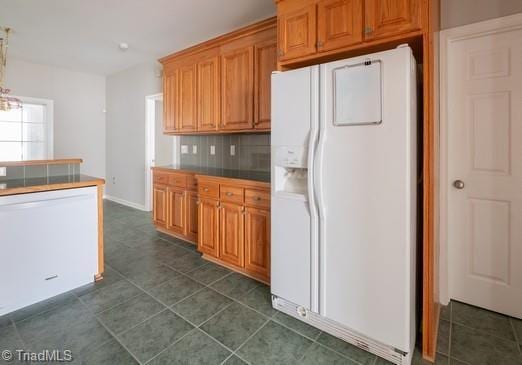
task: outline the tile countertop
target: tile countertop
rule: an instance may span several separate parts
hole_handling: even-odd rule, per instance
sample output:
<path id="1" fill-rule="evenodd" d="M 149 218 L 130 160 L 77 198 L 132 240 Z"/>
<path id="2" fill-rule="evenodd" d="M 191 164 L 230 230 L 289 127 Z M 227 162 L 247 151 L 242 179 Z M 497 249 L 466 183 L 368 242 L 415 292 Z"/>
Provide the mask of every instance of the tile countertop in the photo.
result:
<path id="1" fill-rule="evenodd" d="M 13 179 L 0 181 L 0 196 L 46 191 L 64 189 L 76 188 L 81 187 L 102 185 L 106 182 L 102 179 L 80 174 L 72 174 L 70 175 L 19 179 Z"/>
<path id="2" fill-rule="evenodd" d="M 152 169 L 165 170 L 177 170 L 183 172 L 192 173 L 216 177 L 231 178 L 239 179 L 256 181 L 261 182 L 270 183 L 271 179 L 270 172 L 265 172 L 245 170 L 205 167 L 185 165 L 168 165 L 155 167 Z"/>

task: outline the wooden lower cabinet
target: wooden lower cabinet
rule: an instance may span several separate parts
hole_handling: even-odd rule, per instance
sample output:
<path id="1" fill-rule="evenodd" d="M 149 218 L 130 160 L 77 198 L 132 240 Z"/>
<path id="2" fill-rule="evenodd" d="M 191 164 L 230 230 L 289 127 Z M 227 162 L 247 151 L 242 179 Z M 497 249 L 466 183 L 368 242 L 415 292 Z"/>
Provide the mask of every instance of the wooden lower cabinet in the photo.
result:
<path id="1" fill-rule="evenodd" d="M 270 184 L 260 182 L 203 176 L 163 168 L 153 168 L 153 221 L 159 231 L 197 244 L 197 249 L 207 259 L 266 283 L 270 283 Z"/>
<path id="2" fill-rule="evenodd" d="M 167 199 L 168 189 L 166 185 L 154 184 L 153 189 L 153 220 L 154 224 L 158 226 L 165 227 L 167 223 L 168 210 L 167 209 Z"/>
<path id="3" fill-rule="evenodd" d="M 241 205 L 230 203 L 221 203 L 219 211 L 219 219 L 220 223 L 219 227 L 220 231 L 219 250 L 219 259 L 229 264 L 240 267 L 243 267 L 244 257 L 243 253 L 244 249 L 244 207 Z"/>
<path id="4" fill-rule="evenodd" d="M 205 258 L 234 270 L 245 274 L 266 283 L 270 283 L 270 192 L 269 184 L 253 182 L 237 181 L 233 179 L 198 176 L 199 195 L 200 201 L 198 206 L 199 214 L 198 250 L 203 253 Z"/>
<path id="5" fill-rule="evenodd" d="M 156 227 L 164 233 L 189 241 L 195 244 L 197 239 L 197 195 L 194 174 L 181 172 L 177 170 L 173 170 L 161 168 L 153 168 L 153 221 Z"/>
<path id="6" fill-rule="evenodd" d="M 172 231 L 181 235 L 186 235 L 186 195 L 184 190 L 168 188 L 168 212 L 167 229 Z"/>
<path id="7" fill-rule="evenodd" d="M 256 273 L 263 277 L 270 277 L 270 240 L 271 230 L 270 211 L 265 209 L 261 209 L 246 207 L 244 214 L 245 234 L 245 269 L 250 272 Z"/>
<path id="8" fill-rule="evenodd" d="M 190 241 L 195 242 L 197 241 L 198 233 L 198 197 L 197 192 L 189 191 L 187 194 L 186 205 L 187 203 L 186 216 L 186 220 L 187 230 L 186 234 Z"/>
<path id="9" fill-rule="evenodd" d="M 199 222 L 198 227 L 198 250 L 203 253 L 217 258 L 219 254 L 218 238 L 219 226 L 219 201 L 214 199 L 204 198 L 200 198 L 198 208 L 198 218 Z"/>

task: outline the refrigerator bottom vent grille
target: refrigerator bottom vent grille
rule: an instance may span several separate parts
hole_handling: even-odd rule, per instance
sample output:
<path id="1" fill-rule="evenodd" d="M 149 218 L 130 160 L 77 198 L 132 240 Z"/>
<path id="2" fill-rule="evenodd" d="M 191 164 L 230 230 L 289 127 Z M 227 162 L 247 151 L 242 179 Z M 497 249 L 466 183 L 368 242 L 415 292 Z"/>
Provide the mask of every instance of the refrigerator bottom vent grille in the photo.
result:
<path id="1" fill-rule="evenodd" d="M 298 311 L 303 308 L 274 295 L 272 295 L 272 305 L 276 309 L 326 332 L 366 351 L 372 353 L 393 363 L 399 365 L 409 365 L 411 362 L 411 354 L 404 354 L 391 347 L 371 339 L 339 324 L 316 313 L 307 311 L 305 317 Z"/>

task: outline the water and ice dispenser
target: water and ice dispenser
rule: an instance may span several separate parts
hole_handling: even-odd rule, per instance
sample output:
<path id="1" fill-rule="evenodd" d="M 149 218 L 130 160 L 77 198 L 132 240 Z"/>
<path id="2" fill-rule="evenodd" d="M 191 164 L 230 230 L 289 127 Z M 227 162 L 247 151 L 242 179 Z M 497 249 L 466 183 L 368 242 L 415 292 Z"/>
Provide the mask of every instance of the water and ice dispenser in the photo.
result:
<path id="1" fill-rule="evenodd" d="M 274 169 L 274 189 L 276 194 L 281 193 L 287 193 L 301 195 L 306 198 L 307 194 L 308 179 L 307 158 L 307 149 L 301 146 L 296 147 L 292 146 L 279 146 L 274 148 L 273 153 L 275 158 Z"/>

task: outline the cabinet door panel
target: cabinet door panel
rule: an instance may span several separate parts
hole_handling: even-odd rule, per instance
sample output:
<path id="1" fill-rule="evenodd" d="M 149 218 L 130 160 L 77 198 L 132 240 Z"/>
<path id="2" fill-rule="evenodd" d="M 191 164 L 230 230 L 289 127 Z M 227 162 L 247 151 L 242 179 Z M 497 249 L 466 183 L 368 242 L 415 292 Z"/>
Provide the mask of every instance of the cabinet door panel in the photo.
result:
<path id="1" fill-rule="evenodd" d="M 185 202 L 185 192 L 182 190 L 168 189 L 168 220 L 167 229 L 172 231 L 181 235 L 186 235 Z"/>
<path id="2" fill-rule="evenodd" d="M 220 91 L 219 86 L 219 57 L 215 57 L 197 64 L 197 98 L 198 102 L 197 109 L 197 127 L 198 131 L 212 131 L 217 129 L 220 119 L 219 100 L 220 102 L 219 95 Z"/>
<path id="3" fill-rule="evenodd" d="M 201 198 L 198 207 L 198 250 L 203 253 L 217 258 L 219 254 L 218 239 L 219 220 L 218 205 L 218 200 Z"/>
<path id="4" fill-rule="evenodd" d="M 365 0 L 365 23 L 364 36 L 365 40 L 371 40 L 381 38 L 394 36 L 394 35 L 420 29 L 421 26 L 420 21 L 420 0 Z"/>
<path id="5" fill-rule="evenodd" d="M 183 132 L 196 131 L 196 64 L 179 68 L 178 73 L 179 82 L 177 107 L 178 109 L 178 130 Z"/>
<path id="6" fill-rule="evenodd" d="M 220 247 L 219 258 L 225 262 L 239 267 L 243 267 L 244 227 L 243 207 L 240 205 L 229 203 L 221 203 L 220 212 Z"/>
<path id="7" fill-rule="evenodd" d="M 253 124 L 253 47 L 247 47 L 223 54 L 222 59 L 222 114 L 221 129 L 228 130 L 232 130 L 251 129 Z"/>
<path id="8" fill-rule="evenodd" d="M 255 96 L 254 101 L 254 127 L 257 129 L 270 129 L 271 113 L 271 73 L 277 69 L 277 46 L 275 41 L 268 41 L 266 42 L 257 44 L 254 51 L 255 63 L 255 79 L 254 92 Z"/>
<path id="9" fill-rule="evenodd" d="M 304 56 L 312 54 L 316 52 L 316 5 L 314 4 L 296 10 L 279 14 L 278 19 L 278 34 L 280 50 L 279 56 L 281 61 Z"/>
<path id="10" fill-rule="evenodd" d="M 163 79 L 163 124 L 165 133 L 171 133 L 176 131 L 177 120 L 176 116 L 177 108 L 176 104 L 177 100 L 177 90 L 178 86 L 177 71 L 173 71 L 170 73 L 165 75 Z"/>
<path id="11" fill-rule="evenodd" d="M 166 226 L 167 220 L 167 187 L 163 185 L 156 185 L 156 183 L 153 187 L 153 218 L 154 224 L 161 226 Z"/>
<path id="12" fill-rule="evenodd" d="M 245 269 L 250 272 L 254 273 L 268 279 L 270 275 L 270 212 L 267 210 L 251 208 L 247 207 L 245 213 Z"/>
<path id="13" fill-rule="evenodd" d="M 362 42 L 363 20 L 363 11 L 362 0 L 321 0 L 318 4 L 318 51 L 328 51 L 334 49 L 348 46 Z"/>
<path id="14" fill-rule="evenodd" d="M 191 242 L 196 242 L 197 238 L 198 230 L 198 198 L 197 193 L 193 192 L 189 192 L 187 198 L 187 207 L 186 211 L 187 223 L 187 237 Z"/>

